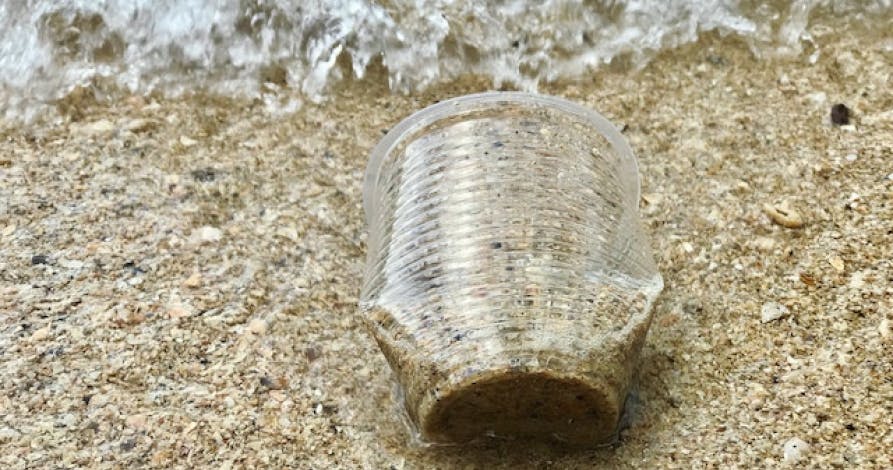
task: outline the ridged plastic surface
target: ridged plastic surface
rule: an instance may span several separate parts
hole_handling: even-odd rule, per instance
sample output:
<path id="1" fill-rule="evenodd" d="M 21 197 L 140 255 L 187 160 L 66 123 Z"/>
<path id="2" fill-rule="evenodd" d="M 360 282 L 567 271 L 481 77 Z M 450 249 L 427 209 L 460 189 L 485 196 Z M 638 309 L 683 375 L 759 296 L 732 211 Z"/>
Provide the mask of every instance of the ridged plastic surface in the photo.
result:
<path id="1" fill-rule="evenodd" d="M 633 366 L 650 321 L 650 305 L 663 287 L 637 215 L 639 185 L 635 158 L 619 132 L 599 115 L 561 99 L 518 93 L 490 93 L 453 99 L 423 110 L 397 126 L 374 151 L 367 173 L 364 201 L 369 229 L 368 257 L 360 309 L 396 374 L 416 437 L 425 442 L 461 442 L 485 435 L 549 436 L 574 443 L 600 443 L 613 437 Z"/>

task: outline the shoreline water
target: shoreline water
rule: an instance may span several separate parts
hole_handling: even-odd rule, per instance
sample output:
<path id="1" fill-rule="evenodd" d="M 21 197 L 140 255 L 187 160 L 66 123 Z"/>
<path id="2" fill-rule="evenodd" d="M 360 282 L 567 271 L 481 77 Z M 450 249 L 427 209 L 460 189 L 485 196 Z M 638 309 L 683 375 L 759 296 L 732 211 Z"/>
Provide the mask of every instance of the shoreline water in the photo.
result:
<path id="1" fill-rule="evenodd" d="M 274 114 L 293 111 L 303 102 L 321 102 L 338 83 L 364 77 L 376 67 L 393 92 L 413 92 L 471 74 L 488 77 L 496 87 L 505 85 L 531 92 L 550 82 L 581 79 L 603 67 L 642 67 L 657 54 L 696 42 L 702 36 L 718 35 L 740 39 L 760 58 L 819 53 L 820 38 L 830 30 L 859 30 L 880 36 L 886 31 L 893 11 L 891 0 L 778 0 L 767 2 L 665 0 L 622 0 L 614 2 L 581 2 L 577 0 L 550 0 L 535 10 L 518 1 L 484 7 L 473 1 L 395 0 L 384 4 L 368 0 L 275 0 L 263 2 L 219 2 L 204 0 L 166 0 L 151 6 L 135 0 L 100 2 L 93 0 L 26 0 L 17 4 L 0 5 L 0 109 L 5 119 L 30 123 L 61 102 L 77 101 L 92 93 L 106 102 L 127 94 L 152 94 L 173 98 L 203 93 L 263 100 Z"/>
<path id="2" fill-rule="evenodd" d="M 365 251 L 360 187 L 368 153 L 389 126 L 436 100 L 491 88 L 490 79 L 471 77 L 431 87 L 412 96 L 389 93 L 385 80 L 341 81 L 324 104 L 306 102 L 297 114 L 271 117 L 261 102 L 199 97 L 175 100 L 135 96 L 106 105 L 71 107 L 78 119 L 0 128 L 0 311 L 8 312 L 0 330 L 0 366 L 7 380 L 0 386 L 0 462 L 7 468 L 45 467 L 56 463 L 84 467 L 143 466 L 296 466 L 300 468 L 533 468 L 771 466 L 799 456 L 804 467 L 889 468 L 893 445 L 891 365 L 893 185 L 893 50 L 877 37 L 828 30 L 815 63 L 804 57 L 757 60 L 741 41 L 713 36 L 658 56 L 640 72 L 598 71 L 585 80 L 544 85 L 539 89 L 596 109 L 622 129 L 639 159 L 642 182 L 641 211 L 667 286 L 657 303 L 641 366 L 638 411 L 616 447 L 584 453 L 508 442 L 472 449 L 411 449 L 393 401 L 388 367 L 355 313 Z M 806 223 L 797 230 L 772 223 L 765 207 L 796 210 Z M 851 126 L 831 125 L 830 107 L 842 102 L 854 111 Z"/>

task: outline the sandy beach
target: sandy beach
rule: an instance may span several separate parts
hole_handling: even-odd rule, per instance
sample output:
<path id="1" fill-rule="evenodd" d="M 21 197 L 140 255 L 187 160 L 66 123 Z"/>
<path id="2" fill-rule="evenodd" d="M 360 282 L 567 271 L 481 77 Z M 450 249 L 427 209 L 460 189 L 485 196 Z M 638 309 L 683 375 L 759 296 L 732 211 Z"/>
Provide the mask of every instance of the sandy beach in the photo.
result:
<path id="1" fill-rule="evenodd" d="M 620 126 L 638 156 L 642 180 L 641 209 L 665 283 L 643 355 L 635 413 L 617 446 L 583 452 L 542 445 L 496 442 L 472 448 L 411 448 L 391 397 L 391 371 L 355 312 L 366 254 L 361 189 L 368 153 L 389 128 L 414 111 L 442 99 L 492 88 L 488 80 L 471 77 L 407 96 L 391 93 L 379 72 L 360 82 L 343 81 L 324 104 L 305 103 L 295 115 L 271 116 L 260 103 L 198 97 L 179 99 L 132 97 L 101 105 L 76 97 L 59 106 L 65 123 L 0 126 L 0 464 L 4 468 L 296 468 L 300 469 L 635 468 L 762 468 L 794 464 L 803 468 L 891 468 L 893 460 L 893 41 L 857 33 L 824 31 L 815 34 L 819 55 L 757 59 L 741 41 L 714 36 L 661 55 L 640 71 L 602 70 L 582 81 L 542 86 L 540 92 L 561 96 L 597 110 Z M 832 124 L 829 110 L 840 102 L 852 111 L 849 125 Z"/>

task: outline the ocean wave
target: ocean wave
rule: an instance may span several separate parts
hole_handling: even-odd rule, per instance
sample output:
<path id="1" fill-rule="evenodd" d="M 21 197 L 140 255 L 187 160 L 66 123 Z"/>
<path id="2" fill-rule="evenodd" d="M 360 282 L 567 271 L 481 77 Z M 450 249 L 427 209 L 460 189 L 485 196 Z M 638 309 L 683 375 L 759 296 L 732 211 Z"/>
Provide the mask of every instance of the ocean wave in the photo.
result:
<path id="1" fill-rule="evenodd" d="M 9 120 L 30 119 L 78 87 L 103 80 L 132 93 L 160 92 L 171 97 L 199 90 L 232 96 L 269 97 L 285 86 L 314 101 L 324 100 L 330 85 L 349 75 L 362 78 L 375 60 L 385 67 L 391 90 L 410 91 L 470 73 L 491 77 L 496 87 L 506 83 L 532 91 L 539 83 L 578 76 L 622 56 L 639 66 L 658 51 L 694 41 L 705 31 L 741 36 L 757 54 L 797 54 L 810 39 L 810 25 L 818 16 L 843 18 L 850 23 L 875 23 L 887 28 L 893 18 L 893 0 L 803 0 L 768 2 L 745 0 L 546 0 L 538 2 L 519 0 L 480 1 L 470 0 L 24 0 L 0 3 L 0 111 Z"/>

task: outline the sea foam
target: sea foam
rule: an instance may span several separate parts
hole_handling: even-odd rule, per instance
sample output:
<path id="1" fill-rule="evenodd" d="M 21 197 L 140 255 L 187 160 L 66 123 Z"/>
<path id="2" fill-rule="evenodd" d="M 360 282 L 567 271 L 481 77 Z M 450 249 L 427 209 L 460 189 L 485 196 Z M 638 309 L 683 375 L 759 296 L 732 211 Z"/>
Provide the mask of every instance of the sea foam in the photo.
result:
<path id="1" fill-rule="evenodd" d="M 487 2 L 471 0 L 22 0 L 0 3 L 0 114 L 11 120 L 29 120 L 77 87 L 101 81 L 132 93 L 160 92 L 171 97 L 197 91 L 233 96 L 265 98 L 284 86 L 313 101 L 324 100 L 331 85 L 349 75 L 362 78 L 373 61 L 381 60 L 391 90 L 411 91 L 470 72 L 492 78 L 495 87 L 506 83 L 531 92 L 542 82 L 579 76 L 618 57 L 627 57 L 634 66 L 644 64 L 655 52 L 694 41 L 708 30 L 742 37 L 758 55 L 795 54 L 811 39 L 810 28 L 816 17 L 837 18 L 849 24 L 875 24 L 882 28 L 893 20 L 893 0 L 804 0 L 765 2 L 746 0 L 550 0 L 538 1 L 506 0 Z"/>

